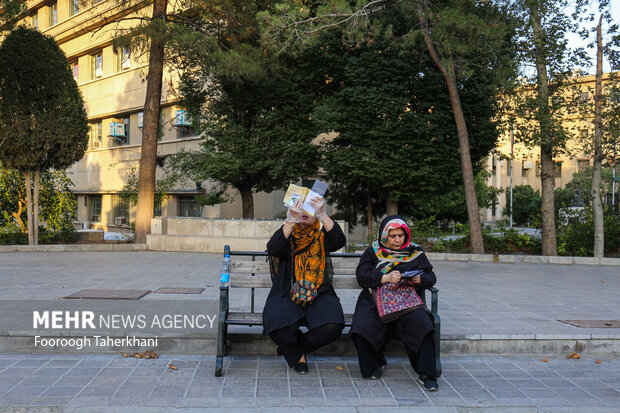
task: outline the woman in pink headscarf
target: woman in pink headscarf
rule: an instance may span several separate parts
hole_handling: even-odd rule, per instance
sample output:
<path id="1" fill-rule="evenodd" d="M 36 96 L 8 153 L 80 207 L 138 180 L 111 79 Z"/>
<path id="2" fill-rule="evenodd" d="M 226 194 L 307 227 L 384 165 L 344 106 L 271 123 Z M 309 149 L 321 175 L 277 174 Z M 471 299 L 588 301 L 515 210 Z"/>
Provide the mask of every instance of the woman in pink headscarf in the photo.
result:
<path id="1" fill-rule="evenodd" d="M 438 389 L 435 364 L 435 349 L 433 337 L 434 329 L 431 318 L 423 307 L 409 312 L 390 322 L 382 323 L 372 295 L 375 289 L 386 283 L 399 284 L 404 273 L 414 271 L 419 272 L 408 281 L 421 293 L 435 284 L 436 278 L 431 265 L 422 249 L 411 241 L 411 232 L 408 225 L 400 216 L 390 215 L 382 221 L 379 231 L 379 238 L 363 253 L 356 271 L 357 280 L 362 289 L 357 302 L 350 332 L 350 336 L 357 350 L 361 373 L 364 378 L 381 379 L 386 363 L 383 353 L 386 344 L 394 338 L 400 339 L 404 345 L 413 369 L 419 374 L 419 378 L 425 390 L 434 391 Z"/>

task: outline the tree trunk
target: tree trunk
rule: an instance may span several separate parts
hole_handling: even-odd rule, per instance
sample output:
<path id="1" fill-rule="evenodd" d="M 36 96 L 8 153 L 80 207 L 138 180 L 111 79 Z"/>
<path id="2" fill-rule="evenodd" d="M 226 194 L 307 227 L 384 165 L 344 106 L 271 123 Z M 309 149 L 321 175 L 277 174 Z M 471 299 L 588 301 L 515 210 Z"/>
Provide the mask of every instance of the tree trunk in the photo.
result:
<path id="1" fill-rule="evenodd" d="M 34 245 L 33 236 L 33 221 L 32 210 L 33 212 L 32 204 L 31 171 L 27 170 L 25 173 L 26 188 L 27 208 L 27 219 L 28 235 L 28 239 L 29 245 Z"/>
<path id="2" fill-rule="evenodd" d="M 460 100 L 453 63 L 449 60 L 447 66 L 442 62 L 433 45 L 427 30 L 422 11 L 421 4 L 418 7 L 418 18 L 426 46 L 430 56 L 434 63 L 445 79 L 448 89 L 459 141 L 460 155 L 467 210 L 470 227 L 470 240 L 472 252 L 476 254 L 484 254 L 484 249 L 478 204 L 476 194 L 469 144 L 468 130 Z"/>
<path id="3" fill-rule="evenodd" d="M 147 86 L 144 110 L 144 129 L 142 141 L 139 172 L 135 243 L 146 243 L 146 235 L 150 233 L 150 226 L 154 211 L 155 180 L 158 136 L 159 138 L 159 122 L 164 59 L 164 42 L 162 33 L 165 29 L 165 17 L 167 5 L 167 0 L 153 0 L 153 21 L 161 24 L 157 29 L 156 34 L 151 36 L 150 40 L 149 61 L 149 69 L 147 77 Z"/>
<path id="4" fill-rule="evenodd" d="M 367 219 L 368 231 L 369 239 L 373 237 L 374 236 L 373 229 L 373 224 L 374 226 L 373 219 L 372 197 L 371 194 L 368 194 L 367 203 L 368 201 L 367 208 Z"/>
<path id="5" fill-rule="evenodd" d="M 26 225 L 24 223 L 21 217 L 22 213 L 23 213 L 24 203 L 20 200 L 18 200 L 18 211 L 16 212 L 12 212 L 11 214 L 16 221 L 22 233 L 26 233 L 27 231 Z"/>
<path id="6" fill-rule="evenodd" d="M 254 213 L 253 194 L 251 188 L 252 187 L 240 186 L 238 189 L 241 195 L 242 201 L 242 214 L 243 218 L 247 218 L 252 219 L 254 218 Z"/>
<path id="7" fill-rule="evenodd" d="M 398 202 L 391 199 L 388 199 L 386 202 L 386 207 L 387 215 L 397 215 L 398 213 Z"/>
<path id="8" fill-rule="evenodd" d="M 33 235 L 34 245 L 38 245 L 39 227 L 39 205 L 40 183 L 40 172 L 37 167 L 37 169 L 34 174 L 34 180 L 33 203 Z"/>
<path id="9" fill-rule="evenodd" d="M 603 16 L 601 14 L 597 28 L 597 61 L 595 81 L 595 112 L 594 157 L 591 194 L 593 202 L 594 234 L 594 257 L 604 258 L 604 233 L 603 210 L 602 201 L 600 196 L 601 174 L 601 169 L 603 157 L 602 148 L 602 71 L 603 56 L 602 35 L 602 20 Z"/>
<path id="10" fill-rule="evenodd" d="M 540 16 L 538 10 L 539 4 L 536 2 L 529 5 L 530 15 L 530 22 L 533 27 L 535 56 L 537 76 L 537 89 L 539 105 L 536 117 L 539 123 L 541 139 L 540 145 L 541 149 L 541 154 L 542 220 L 542 255 L 557 256 L 557 249 L 555 223 L 554 190 L 555 178 L 555 166 L 553 160 L 553 131 L 551 125 L 551 117 L 549 111 L 549 98 L 548 79 L 545 56 L 545 34 L 542 29 Z"/>

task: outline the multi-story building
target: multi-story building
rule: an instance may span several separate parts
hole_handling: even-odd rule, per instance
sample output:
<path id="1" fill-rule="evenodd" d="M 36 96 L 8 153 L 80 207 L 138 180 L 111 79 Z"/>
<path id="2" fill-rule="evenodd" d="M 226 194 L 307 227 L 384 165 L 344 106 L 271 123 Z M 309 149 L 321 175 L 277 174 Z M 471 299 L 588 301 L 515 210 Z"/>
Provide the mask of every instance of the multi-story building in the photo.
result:
<path id="1" fill-rule="evenodd" d="M 511 158 L 512 160 L 512 186 L 527 185 L 537 190 L 541 190 L 540 169 L 540 148 L 529 148 L 515 139 L 516 130 L 505 130 L 499 140 L 497 147 L 487 158 L 486 170 L 491 174 L 487 180 L 487 185 L 505 189 L 499 198 L 499 203 L 495 209 L 483 209 L 483 220 L 490 221 L 506 218 L 502 212 L 510 195 L 511 175 Z M 575 172 L 582 172 L 593 164 L 592 155 L 584 150 L 586 141 L 592 141 L 594 134 L 594 114 L 592 108 L 592 115 L 586 117 L 575 115 L 567 117 L 564 125 L 572 134 L 573 138 L 567 144 L 568 154 L 559 156 L 555 160 L 556 164 L 555 175 L 555 188 L 561 188 L 571 181 Z M 593 75 L 580 77 L 578 84 L 580 100 L 593 102 L 593 95 L 595 80 Z M 620 176 L 620 158 L 616 164 L 616 176 Z M 605 74 L 603 78 L 604 89 L 610 74 Z M 616 192 L 616 204 L 619 197 Z M 611 202 L 611 200 L 603 200 L 603 202 Z M 604 166 L 611 166 L 607 162 Z M 519 127 L 517 121 L 515 128 Z M 617 151 L 620 152 L 620 144 Z"/>
<path id="2" fill-rule="evenodd" d="M 150 14 L 150 7 L 128 8 L 129 1 L 107 0 L 59 0 L 55 1 L 29 0 L 27 4 L 27 16 L 22 23 L 28 24 L 55 39 L 66 56 L 84 100 L 90 125 L 89 145 L 84 157 L 69 169 L 70 177 L 75 185 L 74 191 L 78 197 L 77 219 L 84 227 L 124 232 L 130 229 L 129 223 L 135 219 L 135 208 L 118 196 L 133 170 L 138 170 L 142 137 L 142 112 L 146 95 L 147 56 L 138 56 L 127 48 L 118 49 L 113 46 L 113 38 L 122 30 L 134 24 L 131 18 L 138 13 Z M 174 90 L 176 82 L 175 74 L 166 69 L 162 88 L 161 133 L 157 156 L 163 158 L 182 149 L 199 149 L 199 137 L 179 105 Z M 213 207 L 200 207 L 193 199 L 207 183 L 192 183 L 187 186 L 181 186 L 169 192 L 165 203 L 156 215 L 179 216 L 241 217 L 241 202 L 233 196 L 233 201 Z M 255 197 L 255 216 L 259 218 L 273 218 L 274 212 L 282 209 L 281 202 L 276 202 L 277 196 L 258 193 Z M 138 0 L 131 5 L 140 4 Z"/>

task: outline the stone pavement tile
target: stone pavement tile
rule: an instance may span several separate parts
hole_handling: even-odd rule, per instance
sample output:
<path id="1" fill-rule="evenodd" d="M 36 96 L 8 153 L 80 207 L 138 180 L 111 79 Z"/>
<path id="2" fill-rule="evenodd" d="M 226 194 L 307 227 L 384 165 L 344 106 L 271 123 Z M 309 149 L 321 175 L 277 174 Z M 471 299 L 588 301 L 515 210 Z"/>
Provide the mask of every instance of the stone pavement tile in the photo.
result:
<path id="1" fill-rule="evenodd" d="M 317 397 L 315 398 L 323 397 L 323 389 L 319 387 L 311 387 L 307 388 L 301 387 L 294 387 L 292 385 L 290 389 L 292 398 L 310 398 Z"/>
<path id="2" fill-rule="evenodd" d="M 289 383 L 291 387 L 291 388 L 296 387 L 321 387 L 321 380 L 317 378 L 308 378 L 290 377 L 289 379 Z"/>
<path id="3" fill-rule="evenodd" d="M 581 388 L 609 388 L 609 386 L 608 386 L 598 379 L 591 377 L 587 377 L 589 378 L 577 378 L 569 379 L 570 382 Z"/>
<path id="4" fill-rule="evenodd" d="M 77 398 L 90 397 L 110 397 L 118 390 L 119 386 L 115 385 L 93 385 L 92 383 L 86 387 L 76 396 Z"/>
<path id="5" fill-rule="evenodd" d="M 279 398 L 289 398 L 289 392 L 288 388 L 258 388 L 256 394 L 257 398 L 266 398 L 270 397 Z"/>
<path id="6" fill-rule="evenodd" d="M 586 388 L 585 390 L 589 393 L 598 398 L 611 399 L 620 399 L 620 392 L 619 392 L 614 389 L 610 388 Z"/>
<path id="7" fill-rule="evenodd" d="M 133 367 L 105 367 L 100 371 L 98 375 L 101 376 L 111 376 L 118 377 L 125 376 L 125 377 L 131 374 L 134 369 Z"/>
<path id="8" fill-rule="evenodd" d="M 503 377 L 507 379 L 533 378 L 532 377 L 532 376 L 526 372 L 522 370 L 507 370 L 503 371 L 499 371 L 499 374 Z"/>
<path id="9" fill-rule="evenodd" d="M 125 380 L 122 384 L 123 387 L 138 386 L 149 386 L 153 387 L 158 382 L 159 378 L 157 377 L 135 377 L 131 376 Z"/>
<path id="10" fill-rule="evenodd" d="M 12 397 L 4 397 L 0 398 L 0 406 L 27 406 L 31 404 L 35 400 L 36 396 L 16 396 Z"/>
<path id="11" fill-rule="evenodd" d="M 71 369 L 67 367 L 49 367 L 43 366 L 31 374 L 34 376 L 50 376 L 59 377 L 63 375 Z"/>
<path id="12" fill-rule="evenodd" d="M 137 377 L 146 376 L 158 376 L 164 373 L 165 369 L 162 367 L 147 368 L 145 367 L 137 367 L 131 372 L 130 376 L 139 376 Z M 211 373 L 211 377 L 213 375 L 213 371 L 212 370 L 208 373 Z"/>
<path id="13" fill-rule="evenodd" d="M 387 378 L 410 378 L 410 375 L 408 371 L 402 368 L 391 368 L 388 366 L 384 371 L 384 377 Z"/>
<path id="14" fill-rule="evenodd" d="M 515 388 L 515 386 L 509 381 L 505 379 L 499 378 L 501 379 L 484 378 L 480 378 L 482 379 L 477 379 L 480 384 L 480 385 L 486 388 L 505 388 L 503 389 L 510 388 Z"/>
<path id="15" fill-rule="evenodd" d="M 200 408 L 219 407 L 219 399 L 214 397 L 215 398 L 186 398 L 183 400 L 182 407 L 202 407 Z"/>
<path id="16" fill-rule="evenodd" d="M 325 399 L 342 398 L 358 398 L 358 392 L 353 388 L 324 388 Z"/>
<path id="17" fill-rule="evenodd" d="M 615 390 L 620 390 L 620 379 L 604 379 L 606 378 L 600 380 L 610 387 L 617 389 Z"/>
<path id="18" fill-rule="evenodd" d="M 570 398 L 572 399 L 568 399 L 568 400 L 572 406 L 579 407 L 584 407 L 588 408 L 593 407 L 607 407 L 607 404 L 600 400 L 591 398 L 586 398 L 582 399 L 576 398 Z"/>
<path id="19" fill-rule="evenodd" d="M 568 400 L 561 398 L 533 398 L 531 399 L 537 406 L 542 407 L 565 407 L 572 406 Z"/>
<path id="20" fill-rule="evenodd" d="M 461 398 L 461 396 L 451 387 L 447 385 L 442 385 L 440 382 L 439 386 L 439 390 L 436 392 L 430 392 L 424 391 L 425 396 L 433 401 L 436 398 Z"/>
<path id="21" fill-rule="evenodd" d="M 326 403 L 323 397 L 296 397 L 291 399 L 290 406 L 295 407 L 306 407 L 319 408 L 325 406 Z"/>
<path id="22" fill-rule="evenodd" d="M 36 385 L 28 386 L 21 385 L 17 385 L 10 390 L 3 394 L 2 398 L 8 399 L 13 398 L 32 397 L 33 399 L 38 396 L 46 390 L 47 386 Z"/>
<path id="23" fill-rule="evenodd" d="M 339 378 L 322 378 L 322 384 L 324 388 L 329 388 L 334 387 L 341 388 L 345 388 L 354 387 L 353 382 L 351 379 Z"/>
<path id="24" fill-rule="evenodd" d="M 69 407 L 95 406 L 108 405 L 110 401 L 110 397 L 98 396 L 86 396 L 82 397 L 77 397 L 71 400 L 69 404 Z"/>
<path id="25" fill-rule="evenodd" d="M 84 377 L 71 376 L 67 374 L 58 379 L 54 377 L 50 377 L 50 379 L 54 379 L 52 383 L 56 386 L 77 386 L 84 387 L 90 382 L 91 378 Z M 41 376 L 38 378 L 48 378 L 45 376 Z"/>
<path id="26" fill-rule="evenodd" d="M 471 379 L 463 378 L 457 378 L 455 379 L 447 379 L 448 382 L 454 387 L 464 388 L 467 387 L 478 388 L 482 388 L 482 385 L 476 380 L 472 378 Z"/>
<path id="27" fill-rule="evenodd" d="M 545 369 L 547 370 L 535 370 L 527 372 L 533 377 L 536 378 L 561 378 L 561 376 L 560 376 L 553 371 L 549 369 Z"/>
<path id="28" fill-rule="evenodd" d="M 223 386 L 228 389 L 233 388 L 254 388 L 256 384 L 256 379 L 254 378 L 227 377 L 224 382 Z"/>
<path id="29" fill-rule="evenodd" d="M 547 386 L 537 379 L 531 378 L 517 378 L 513 379 L 508 379 L 508 381 L 518 388 L 521 389 L 530 388 L 546 388 Z"/>
<path id="30" fill-rule="evenodd" d="M 76 367 L 80 368 L 87 367 L 98 367 L 102 368 L 109 364 L 112 361 L 107 357 L 103 358 L 85 358 L 80 361 Z"/>
<path id="31" fill-rule="evenodd" d="M 557 398 L 558 394 L 551 389 L 547 388 L 543 389 L 521 389 L 519 390 L 527 396 L 527 397 L 539 399 L 548 398 Z"/>
<path id="32" fill-rule="evenodd" d="M 83 388 L 83 386 L 51 386 L 41 394 L 42 397 L 59 396 L 69 396 L 73 397 L 77 395 Z"/>
<path id="33" fill-rule="evenodd" d="M 14 363 L 13 366 L 18 367 L 37 366 L 41 366 L 49 362 L 49 360 L 47 359 L 34 359 L 28 358 L 26 359 L 21 359 Z"/>
<path id="34" fill-rule="evenodd" d="M 288 378 L 287 371 L 282 369 L 275 369 L 273 370 L 258 370 L 258 378 Z M 244 375 L 238 375 L 241 377 L 256 377 L 256 371 L 254 370 L 252 375 L 248 373 Z M 227 371 L 226 376 L 230 376 Z M 246 370 L 236 370 L 239 371 L 246 371 Z M 252 370 L 247 370 L 248 371 Z"/>
<path id="35" fill-rule="evenodd" d="M 73 367 L 77 365 L 81 360 L 82 359 L 70 359 L 60 358 L 56 359 L 57 358 L 50 360 L 46 365 L 46 367 Z"/>
<path id="36" fill-rule="evenodd" d="M 250 369 L 255 370 L 258 366 L 258 360 L 231 360 L 228 367 L 230 369 Z"/>
<path id="37" fill-rule="evenodd" d="M 183 403 L 183 397 L 171 397 L 152 395 L 147 399 L 145 400 L 144 405 L 154 407 L 181 407 Z"/>
<path id="38" fill-rule="evenodd" d="M 115 398 L 121 398 L 125 399 L 134 397 L 139 398 L 147 398 L 153 390 L 155 388 L 152 386 L 123 386 L 112 396 Z"/>
<path id="39" fill-rule="evenodd" d="M 406 399 L 408 398 L 403 399 L 397 398 L 396 400 L 399 406 L 432 406 L 432 404 L 429 400 L 425 399 Z"/>
<path id="40" fill-rule="evenodd" d="M 473 377 L 472 376 L 469 372 L 465 370 L 461 370 L 447 371 L 444 368 L 442 376 L 444 377 L 455 378 L 467 378 L 471 379 Z"/>
<path id="41" fill-rule="evenodd" d="M 325 402 L 326 406 L 331 407 L 357 406 L 361 406 L 363 404 L 358 397 L 353 398 L 341 397 L 329 397 L 331 398 L 326 398 Z"/>
<path id="42" fill-rule="evenodd" d="M 56 377 L 52 376 L 30 376 L 25 378 L 18 384 L 28 386 L 35 385 L 33 386 L 40 385 L 51 385 L 60 380 Z M 13 380 L 13 384 L 17 381 Z"/>
<path id="43" fill-rule="evenodd" d="M 17 358 L 0 358 L 0 367 L 7 367 L 12 365 L 21 360 Z"/>
<path id="44" fill-rule="evenodd" d="M 193 378 L 185 377 L 179 377 L 172 374 L 165 374 L 161 376 L 157 382 L 157 387 L 171 386 L 178 387 L 182 386 L 187 387 L 191 382 Z"/>
<path id="45" fill-rule="evenodd" d="M 582 398 L 580 399 L 589 398 L 594 398 L 593 396 L 583 390 L 575 388 L 576 389 L 560 389 L 554 388 L 553 391 L 559 395 L 561 397 L 567 399 L 573 399 Z"/>
<path id="46" fill-rule="evenodd" d="M 284 387 L 288 388 L 289 383 L 288 379 L 272 379 L 261 378 L 257 379 L 257 387 L 260 388 L 284 388 Z"/>
<path id="47" fill-rule="evenodd" d="M 616 399 L 603 399 L 605 398 L 599 400 L 603 401 L 607 406 L 616 407 L 620 407 L 620 400 Z"/>
<path id="48" fill-rule="evenodd" d="M 565 378 L 580 378 L 589 377 L 591 376 L 587 374 L 580 370 L 569 370 L 563 369 L 565 370 L 556 370 L 555 372 L 561 376 Z"/>
<path id="49" fill-rule="evenodd" d="M 117 387 L 121 385 L 126 379 L 126 377 L 104 376 L 95 376 L 88 384 L 89 387 L 97 387 L 101 386 L 108 387 L 116 386 Z"/>
<path id="50" fill-rule="evenodd" d="M 398 406 L 398 401 L 393 398 L 389 397 L 376 397 L 368 398 L 361 395 L 360 399 L 364 406 L 372 407 L 389 406 Z"/>
<path id="51" fill-rule="evenodd" d="M 426 398 L 422 390 L 420 390 L 417 386 L 415 387 L 406 388 L 402 387 L 394 387 L 389 390 L 395 398 L 410 399 Z"/>
<path id="52" fill-rule="evenodd" d="M 67 374 L 67 376 L 71 376 L 86 377 L 88 376 L 93 377 L 97 375 L 102 369 L 98 367 L 80 367 L 78 364 L 78 367 L 75 367 L 70 370 Z"/>
<path id="53" fill-rule="evenodd" d="M 219 398 L 221 394 L 222 390 L 222 386 L 205 385 L 207 386 L 194 383 L 188 389 L 186 397 L 191 398 Z"/>
<path id="54" fill-rule="evenodd" d="M 324 369 L 320 369 L 320 376 L 323 378 L 348 378 L 349 374 L 347 370 L 342 370 L 330 369 L 326 370 Z M 360 376 L 361 378 L 361 373 Z"/>
<path id="55" fill-rule="evenodd" d="M 493 406 L 517 407 L 531 407 L 536 406 L 535 402 L 528 398 L 520 398 L 504 398 L 494 401 Z M 480 405 L 484 405 L 482 402 Z"/>
<path id="56" fill-rule="evenodd" d="M 486 400 L 491 399 L 495 399 L 495 397 L 485 389 L 471 388 L 457 388 L 455 389 L 463 399 L 482 399 Z"/>
<path id="57" fill-rule="evenodd" d="M 463 399 L 459 397 L 439 397 L 437 398 L 433 398 L 431 401 L 434 406 L 459 406 L 464 404 L 465 403 Z"/>
<path id="58" fill-rule="evenodd" d="M 384 378 L 383 380 L 386 385 L 387 386 L 392 388 L 395 387 L 409 387 L 416 386 L 416 382 L 417 381 L 410 377 L 408 378 Z"/>
<path id="59" fill-rule="evenodd" d="M 498 372 L 491 370 L 476 370 L 471 372 L 471 374 L 474 378 L 478 379 L 483 378 L 501 378 L 500 374 Z"/>
<path id="60" fill-rule="evenodd" d="M 501 388 L 489 388 L 488 391 L 494 396 L 499 399 L 508 398 L 525 398 L 528 396 L 521 391 L 515 388 L 511 389 Z"/>
<path id="61" fill-rule="evenodd" d="M 255 390 L 254 386 L 247 388 L 228 388 L 227 389 L 225 385 L 222 389 L 221 396 L 222 399 L 231 399 L 238 398 L 255 397 Z"/>
<path id="62" fill-rule="evenodd" d="M 39 368 L 35 366 L 30 367 L 9 367 L 5 369 L 0 372 L 0 376 L 6 376 L 14 378 L 17 377 L 24 377 L 29 375 L 35 372 Z"/>
<path id="63" fill-rule="evenodd" d="M 113 368 L 122 367 L 135 367 L 139 365 L 140 363 L 140 359 L 133 357 L 124 357 L 126 358 L 114 359 L 113 359 L 106 364 L 105 367 Z"/>
<path id="64" fill-rule="evenodd" d="M 385 386 L 382 380 L 360 379 L 354 378 L 353 381 L 354 385 L 359 388 L 385 388 Z"/>
<path id="65" fill-rule="evenodd" d="M 160 367 L 164 368 L 168 365 L 171 360 L 169 357 L 161 357 L 157 359 L 141 359 L 139 365 L 138 363 L 138 367 L 149 368 L 153 368 Z"/>
<path id="66" fill-rule="evenodd" d="M 188 390 L 188 386 L 183 384 L 175 385 L 163 385 L 159 384 L 154 387 L 151 393 L 150 398 L 155 397 L 169 397 L 171 398 L 184 397 Z M 233 390 L 239 390 L 237 389 L 230 389 Z"/>
<path id="67" fill-rule="evenodd" d="M 577 387 L 576 385 L 565 379 L 559 378 L 561 379 L 539 379 L 540 382 L 546 386 L 555 389 L 576 389 Z"/>
<path id="68" fill-rule="evenodd" d="M 387 398 L 392 397 L 390 391 L 386 388 L 357 388 L 358 393 L 360 397 L 365 398 L 370 398 L 374 397 L 379 398 Z"/>
<path id="69" fill-rule="evenodd" d="M 31 403 L 32 406 L 66 406 L 70 403 L 73 398 L 72 396 L 58 396 L 46 397 L 40 396 Z"/>

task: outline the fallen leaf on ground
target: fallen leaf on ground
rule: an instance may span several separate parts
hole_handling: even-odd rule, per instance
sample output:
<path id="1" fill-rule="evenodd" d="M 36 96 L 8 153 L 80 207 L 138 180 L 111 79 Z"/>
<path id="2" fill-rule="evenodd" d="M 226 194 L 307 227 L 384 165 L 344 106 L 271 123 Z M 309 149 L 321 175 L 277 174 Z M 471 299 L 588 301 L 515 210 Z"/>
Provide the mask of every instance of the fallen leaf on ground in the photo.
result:
<path id="1" fill-rule="evenodd" d="M 576 352 L 574 352 L 572 353 L 568 355 L 567 354 L 567 358 L 572 359 L 579 359 L 582 357 Z"/>
<path id="2" fill-rule="evenodd" d="M 604 280 L 599 281 L 602 283 L 606 283 L 606 281 Z"/>
<path id="3" fill-rule="evenodd" d="M 145 352 L 139 353 L 126 354 L 122 354 L 122 357 L 132 357 L 148 359 L 157 359 L 158 357 L 158 353 L 157 353 L 153 350 L 146 350 Z"/>
<path id="4" fill-rule="evenodd" d="M 342 366 L 336 366 L 336 369 L 339 370 L 343 370 L 346 369 Z"/>
<path id="5" fill-rule="evenodd" d="M 178 367 L 170 363 L 169 362 L 168 367 L 171 370 L 178 370 Z"/>
<path id="6" fill-rule="evenodd" d="M 549 359 L 545 357 L 546 358 L 541 359 L 542 362 L 549 362 Z"/>
<path id="7" fill-rule="evenodd" d="M 603 362 L 600 360 L 596 360 L 595 362 L 596 364 L 600 364 Z"/>

